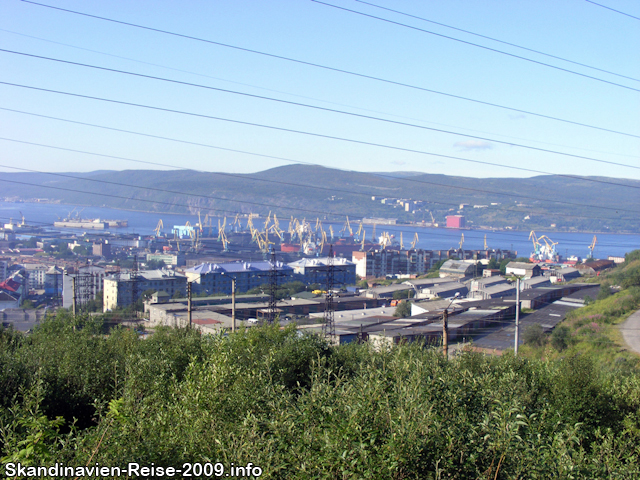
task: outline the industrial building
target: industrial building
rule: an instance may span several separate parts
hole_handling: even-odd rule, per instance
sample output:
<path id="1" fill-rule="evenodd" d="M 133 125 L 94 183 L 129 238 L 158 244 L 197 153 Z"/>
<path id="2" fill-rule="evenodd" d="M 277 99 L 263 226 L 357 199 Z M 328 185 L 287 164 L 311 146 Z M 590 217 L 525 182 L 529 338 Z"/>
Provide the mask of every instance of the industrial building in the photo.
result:
<path id="1" fill-rule="evenodd" d="M 477 269 L 476 261 L 454 260 L 446 260 L 440 268 L 439 273 L 440 277 L 453 277 L 455 278 L 472 277 Z"/>
<path id="2" fill-rule="evenodd" d="M 183 296 L 186 296 L 186 286 L 187 278 L 173 271 L 167 270 L 151 270 L 132 273 L 122 274 L 111 277 L 104 278 L 103 311 L 109 311 L 119 307 L 126 307 L 136 302 L 146 290 L 164 291 L 171 296 L 177 293 Z"/>
<path id="3" fill-rule="evenodd" d="M 465 216 L 461 215 L 448 215 L 450 216 L 446 216 L 446 228 L 465 228 L 466 224 Z"/>
<path id="4" fill-rule="evenodd" d="M 356 251 L 352 253 L 352 260 L 356 266 L 356 272 L 360 277 L 367 278 L 376 278 L 399 274 L 420 275 L 427 273 L 431 266 L 432 252 L 420 249 L 402 250 L 402 251 L 382 249 L 383 250 Z"/>
<path id="5" fill-rule="evenodd" d="M 304 258 L 288 264 L 293 270 L 294 280 L 299 280 L 308 285 L 315 284 L 326 285 L 329 268 L 329 257 L 321 257 L 319 258 Z M 333 258 L 333 281 L 335 286 L 355 285 L 356 281 L 356 264 L 343 258 Z"/>
<path id="6" fill-rule="evenodd" d="M 269 283 L 269 277 L 274 269 L 277 276 L 278 285 L 293 281 L 293 268 L 281 262 L 276 262 L 275 266 L 269 261 L 261 261 L 257 262 L 240 262 L 215 264 L 209 263 L 204 263 L 185 271 L 188 281 L 192 283 L 194 293 L 201 293 L 212 294 L 221 293 L 230 294 L 232 290 L 232 278 L 236 283 L 236 292 L 241 293 L 263 285 Z"/>
<path id="7" fill-rule="evenodd" d="M 63 302 L 62 306 L 65 308 L 73 308 L 75 296 L 75 306 L 81 306 L 95 299 L 97 293 L 104 290 L 105 268 L 93 265 L 85 265 L 74 271 L 65 271 L 62 278 L 63 288 L 62 294 Z"/>
<path id="8" fill-rule="evenodd" d="M 506 267 L 506 275 L 512 275 L 526 278 L 530 278 L 541 275 L 541 267 L 537 264 L 518 262 L 509 262 Z"/>
<path id="9" fill-rule="evenodd" d="M 146 261 L 163 261 L 165 265 L 170 266 L 184 266 L 186 262 L 186 258 L 184 253 L 178 253 L 148 253 L 146 256 Z"/>

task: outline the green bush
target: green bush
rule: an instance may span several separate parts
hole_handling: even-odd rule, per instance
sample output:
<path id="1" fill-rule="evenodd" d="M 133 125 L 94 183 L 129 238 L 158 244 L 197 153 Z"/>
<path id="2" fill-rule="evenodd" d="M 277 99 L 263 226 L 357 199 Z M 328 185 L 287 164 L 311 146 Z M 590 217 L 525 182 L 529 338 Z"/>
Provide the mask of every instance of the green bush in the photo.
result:
<path id="1" fill-rule="evenodd" d="M 160 329 L 143 341 L 134 332 L 118 329 L 106 336 L 89 318 L 62 315 L 46 321 L 31 336 L 0 329 L 0 385 L 7 394 L 0 409 L 0 457 L 42 464 L 57 460 L 69 465 L 138 463 L 172 467 L 187 462 L 253 463 L 263 468 L 262 478 L 282 479 L 333 478 L 492 478 L 637 478 L 640 449 L 640 376 L 636 367 L 626 364 L 609 371 L 586 355 L 569 355 L 561 361 L 532 361 L 509 353 L 497 358 L 466 351 L 446 361 L 439 350 L 418 343 L 386 347 L 364 343 L 330 347 L 322 338 L 272 324 L 227 335 L 209 336 L 187 329 Z"/>

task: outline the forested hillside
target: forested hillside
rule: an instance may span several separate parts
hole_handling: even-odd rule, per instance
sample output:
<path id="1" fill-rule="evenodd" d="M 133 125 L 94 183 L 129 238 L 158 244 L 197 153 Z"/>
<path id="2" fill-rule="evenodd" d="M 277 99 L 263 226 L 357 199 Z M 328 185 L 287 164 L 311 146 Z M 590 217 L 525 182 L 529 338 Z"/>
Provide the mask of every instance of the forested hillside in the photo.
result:
<path id="1" fill-rule="evenodd" d="M 470 204 L 463 212 L 470 224 L 497 227 L 509 226 L 524 230 L 555 225 L 561 230 L 577 229 L 594 231 L 635 232 L 640 231 L 637 212 L 639 181 L 615 178 L 544 176 L 528 178 L 474 178 L 416 173 L 404 175 L 400 172 L 387 174 L 356 172 L 305 165 L 289 165 L 251 174 L 226 174 L 188 170 L 168 171 L 150 170 L 104 171 L 60 176 L 36 173 L 0 173 L 4 198 L 48 198 L 65 203 L 111 207 L 156 212 L 202 212 L 217 215 L 251 212 L 265 214 L 272 210 L 280 217 L 342 217 L 349 214 L 352 218 L 377 216 L 395 218 L 406 221 L 431 221 L 431 212 L 441 224 L 445 216 L 458 211 L 460 204 Z M 379 202 L 384 197 L 409 199 L 422 202 L 415 214 Z"/>

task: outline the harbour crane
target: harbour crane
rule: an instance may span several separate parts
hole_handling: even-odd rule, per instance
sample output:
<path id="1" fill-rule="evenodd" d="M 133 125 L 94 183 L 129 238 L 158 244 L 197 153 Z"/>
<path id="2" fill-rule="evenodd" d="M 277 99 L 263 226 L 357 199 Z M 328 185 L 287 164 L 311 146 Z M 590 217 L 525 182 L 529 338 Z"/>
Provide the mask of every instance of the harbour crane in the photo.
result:
<path id="1" fill-rule="evenodd" d="M 349 236 L 353 236 L 354 235 L 353 232 L 348 216 L 346 216 L 346 221 L 344 229 L 343 230 L 345 234 L 347 230 L 349 232 Z"/>
<path id="2" fill-rule="evenodd" d="M 360 221 L 358 229 L 355 235 L 359 239 L 361 238 L 361 234 L 363 239 L 364 237 L 364 230 L 363 223 L 364 222 Z"/>
<path id="3" fill-rule="evenodd" d="M 199 233 L 202 234 L 203 232 L 203 225 L 201 217 L 201 213 L 199 209 L 198 211 L 198 220 L 199 220 L 197 225 L 198 227 Z"/>
<path id="4" fill-rule="evenodd" d="M 415 232 L 414 238 L 411 244 L 411 249 L 414 250 L 419 240 L 417 232 Z"/>
<path id="5" fill-rule="evenodd" d="M 589 249 L 589 253 L 587 257 L 588 258 L 590 259 L 593 258 L 593 251 L 597 242 L 597 238 L 595 234 L 592 241 L 588 248 Z"/>
<path id="6" fill-rule="evenodd" d="M 154 231 L 156 236 L 156 237 L 160 237 L 160 233 L 161 231 L 164 227 L 162 219 L 160 219 Z"/>

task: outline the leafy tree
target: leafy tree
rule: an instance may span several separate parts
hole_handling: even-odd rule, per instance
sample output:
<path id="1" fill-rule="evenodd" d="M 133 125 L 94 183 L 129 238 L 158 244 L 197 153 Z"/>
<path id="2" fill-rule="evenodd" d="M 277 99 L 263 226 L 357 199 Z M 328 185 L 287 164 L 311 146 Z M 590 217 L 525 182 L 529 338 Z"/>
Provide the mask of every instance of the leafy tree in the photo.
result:
<path id="1" fill-rule="evenodd" d="M 560 325 L 555 328 L 551 336 L 551 344 L 556 350 L 560 352 L 564 350 L 569 346 L 571 339 L 571 334 L 570 329 L 566 326 Z"/>
<path id="2" fill-rule="evenodd" d="M 543 346 L 546 342 L 546 337 L 543 328 L 538 324 L 533 324 L 524 330 L 523 335 L 523 339 L 525 344 L 529 344 L 537 346 Z"/>
<path id="3" fill-rule="evenodd" d="M 393 299 L 400 300 L 398 299 L 403 299 L 414 298 L 415 294 L 415 290 L 414 289 L 410 289 L 406 291 L 397 291 L 393 293 Z"/>
<path id="4" fill-rule="evenodd" d="M 152 260 L 154 259 L 147 261 L 146 264 L 148 270 L 159 270 L 165 268 L 166 266 L 165 262 L 162 260 Z"/>
<path id="5" fill-rule="evenodd" d="M 611 289 L 609 285 L 605 283 L 603 283 L 596 297 L 596 300 L 603 300 L 611 296 Z"/>
<path id="6" fill-rule="evenodd" d="M 498 269 L 500 268 L 500 264 L 496 258 L 491 258 L 488 263 L 487 268 L 490 269 Z"/>
<path id="7" fill-rule="evenodd" d="M 406 300 L 399 303 L 396 308 L 394 314 L 395 317 L 405 318 L 410 316 L 411 314 L 411 303 L 407 300 Z"/>

